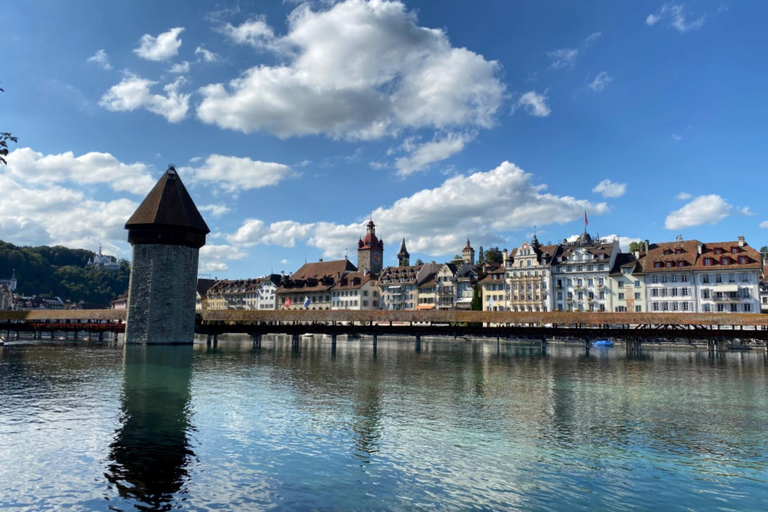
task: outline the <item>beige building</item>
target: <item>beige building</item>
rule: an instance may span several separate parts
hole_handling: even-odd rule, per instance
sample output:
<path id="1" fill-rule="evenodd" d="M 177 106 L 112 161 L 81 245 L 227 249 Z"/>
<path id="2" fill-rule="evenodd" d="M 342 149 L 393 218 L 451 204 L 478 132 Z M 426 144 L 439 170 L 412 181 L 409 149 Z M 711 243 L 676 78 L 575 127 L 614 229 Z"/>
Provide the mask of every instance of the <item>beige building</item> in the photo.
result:
<path id="1" fill-rule="evenodd" d="M 499 268 L 488 273 L 477 285 L 480 286 L 482 301 L 482 309 L 485 311 L 506 311 L 506 293 L 505 268 Z"/>
<path id="2" fill-rule="evenodd" d="M 544 312 L 553 310 L 553 287 L 550 264 L 559 250 L 559 245 L 540 245 L 535 234 L 530 243 L 525 241 L 518 247 L 512 250 L 505 263 L 505 272 L 508 289 L 506 306 L 508 311 L 529 312 Z"/>
<path id="3" fill-rule="evenodd" d="M 330 310 L 332 306 L 332 288 L 348 274 L 357 272 L 357 268 L 348 259 L 325 262 L 321 260 L 315 263 L 307 263 L 290 276 L 286 277 L 276 291 L 277 300 L 279 309 L 291 309 Z"/>
<path id="4" fill-rule="evenodd" d="M 379 295 L 378 282 L 374 274 L 359 272 L 351 272 L 341 277 L 341 278 L 331 289 L 331 309 L 336 310 L 344 309 L 349 310 L 379 310 Z"/>

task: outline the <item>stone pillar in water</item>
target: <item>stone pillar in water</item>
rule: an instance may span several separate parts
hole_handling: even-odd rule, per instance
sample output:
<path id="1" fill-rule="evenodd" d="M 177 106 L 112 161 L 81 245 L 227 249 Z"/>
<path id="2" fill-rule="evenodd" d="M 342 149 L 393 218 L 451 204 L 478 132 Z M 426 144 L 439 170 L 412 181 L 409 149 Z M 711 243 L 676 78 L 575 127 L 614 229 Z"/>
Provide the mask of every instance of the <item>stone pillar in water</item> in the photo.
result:
<path id="1" fill-rule="evenodd" d="M 166 172 L 125 225 L 133 251 L 128 300 L 128 311 L 125 337 L 126 343 L 147 344 L 192 344 L 194 337 L 195 310 L 199 247 L 205 245 L 206 236 L 210 231 L 172 165 Z"/>

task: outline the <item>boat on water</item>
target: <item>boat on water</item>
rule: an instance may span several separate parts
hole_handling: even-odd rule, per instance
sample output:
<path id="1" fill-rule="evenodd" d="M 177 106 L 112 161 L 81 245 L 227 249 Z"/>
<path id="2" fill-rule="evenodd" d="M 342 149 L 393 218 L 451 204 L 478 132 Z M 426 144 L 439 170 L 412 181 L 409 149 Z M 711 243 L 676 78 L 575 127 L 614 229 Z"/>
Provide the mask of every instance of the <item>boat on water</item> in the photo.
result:
<path id="1" fill-rule="evenodd" d="M 613 342 L 609 340 L 597 340 L 592 343 L 592 346 L 597 347 L 610 347 L 615 346 Z"/>

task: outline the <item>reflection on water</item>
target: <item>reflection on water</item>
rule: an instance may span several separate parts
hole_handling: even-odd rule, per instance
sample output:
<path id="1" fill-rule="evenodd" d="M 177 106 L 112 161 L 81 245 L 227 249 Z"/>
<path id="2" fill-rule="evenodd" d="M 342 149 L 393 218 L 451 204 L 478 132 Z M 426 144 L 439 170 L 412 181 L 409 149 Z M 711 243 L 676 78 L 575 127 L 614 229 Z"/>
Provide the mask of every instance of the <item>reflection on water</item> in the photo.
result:
<path id="1" fill-rule="evenodd" d="M 192 348 L 188 346 L 146 346 L 126 345 L 124 349 L 123 386 L 121 405 L 120 425 L 109 448 L 109 463 L 106 477 L 116 488 L 123 499 L 135 500 L 138 510 L 169 510 L 174 507 L 172 501 L 182 488 L 188 475 L 188 467 L 194 457 L 188 437 L 190 427 L 190 388 Z"/>
<path id="2" fill-rule="evenodd" d="M 460 342 L 423 339 L 418 353 L 412 340 L 379 339 L 376 353 L 369 339 L 338 342 L 334 352 L 328 338 L 304 338 L 298 351 L 287 337 L 265 337 L 259 350 L 245 337 L 221 337 L 218 347 L 111 347 L 40 344 L 0 348 L 0 509 L 43 510 L 461 510 L 571 511 L 576 510 L 768 510 L 768 363 L 764 352 L 730 353 L 714 358 L 705 352 L 653 350 L 628 355 L 620 348 L 585 351 L 583 346 L 549 346 L 546 355 L 537 347 Z"/>

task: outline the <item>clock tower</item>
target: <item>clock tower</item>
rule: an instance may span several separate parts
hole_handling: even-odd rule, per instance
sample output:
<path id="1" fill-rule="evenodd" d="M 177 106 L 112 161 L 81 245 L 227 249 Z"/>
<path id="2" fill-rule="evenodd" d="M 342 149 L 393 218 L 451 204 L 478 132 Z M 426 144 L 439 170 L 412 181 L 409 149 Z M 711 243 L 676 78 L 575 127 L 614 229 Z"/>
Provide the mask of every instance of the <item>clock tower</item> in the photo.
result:
<path id="1" fill-rule="evenodd" d="M 383 252 L 384 248 L 383 243 L 375 234 L 375 225 L 371 219 L 367 224 L 366 235 L 358 241 L 358 262 L 357 266 L 359 271 L 377 274 L 381 272 L 383 265 Z"/>

